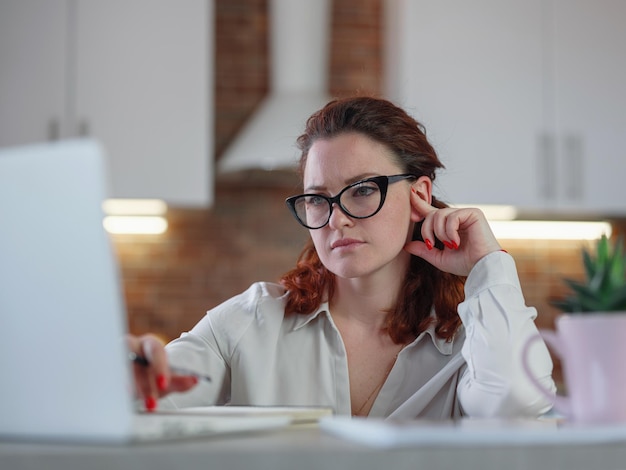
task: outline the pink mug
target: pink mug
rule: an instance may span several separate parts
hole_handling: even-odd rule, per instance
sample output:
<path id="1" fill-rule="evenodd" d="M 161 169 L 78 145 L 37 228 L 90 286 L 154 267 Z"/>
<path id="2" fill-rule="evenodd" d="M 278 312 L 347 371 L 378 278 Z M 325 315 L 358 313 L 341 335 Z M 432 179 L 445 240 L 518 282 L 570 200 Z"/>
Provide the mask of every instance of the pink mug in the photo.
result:
<path id="1" fill-rule="evenodd" d="M 547 396 L 552 396 L 534 377 L 528 360 L 531 346 L 542 337 L 550 348 L 561 360 L 567 396 L 557 395 L 554 406 L 555 410 L 562 413 L 570 422 L 584 424 L 605 424 L 626 422 L 626 347 L 626 313 L 614 313 L 566 314 L 556 318 L 556 332 L 541 330 L 541 336 L 531 337 L 525 344 L 522 356 L 524 369 L 529 378 L 539 390 Z"/>

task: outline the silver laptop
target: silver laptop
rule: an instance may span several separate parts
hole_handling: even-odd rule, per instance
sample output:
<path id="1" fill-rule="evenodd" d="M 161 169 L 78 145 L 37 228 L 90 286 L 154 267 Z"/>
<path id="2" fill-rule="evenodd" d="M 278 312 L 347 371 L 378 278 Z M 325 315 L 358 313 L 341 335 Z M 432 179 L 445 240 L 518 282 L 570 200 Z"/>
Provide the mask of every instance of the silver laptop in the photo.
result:
<path id="1" fill-rule="evenodd" d="M 119 442 L 272 428 L 288 424 L 285 416 L 138 415 L 134 412 L 130 366 L 124 340 L 127 325 L 116 261 L 109 239 L 102 225 L 103 215 L 101 204 L 106 195 L 106 159 L 101 147 L 91 140 L 76 140 L 0 150 L 0 374 L 2 385 L 0 395 L 0 438 L 103 442 Z"/>

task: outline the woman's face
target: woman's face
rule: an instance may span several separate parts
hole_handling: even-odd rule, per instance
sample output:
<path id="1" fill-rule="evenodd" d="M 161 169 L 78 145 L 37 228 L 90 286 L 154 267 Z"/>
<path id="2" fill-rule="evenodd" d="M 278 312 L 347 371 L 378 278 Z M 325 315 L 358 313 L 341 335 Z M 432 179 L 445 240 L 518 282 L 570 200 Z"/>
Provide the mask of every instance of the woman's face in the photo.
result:
<path id="1" fill-rule="evenodd" d="M 341 278 L 356 278 L 376 273 L 392 266 L 403 269 L 409 259 L 409 255 L 403 249 L 412 228 L 411 211 L 411 180 L 401 180 L 388 186 L 386 199 L 380 211 L 368 219 L 355 219 L 345 214 L 338 206 L 334 204 L 329 223 L 322 228 L 310 231 L 315 246 L 322 263 L 332 272 Z M 389 176 L 405 173 L 395 161 L 390 151 L 383 145 L 359 133 L 340 134 L 330 139 L 316 140 L 309 151 L 304 171 L 304 192 L 324 195 L 330 197 L 337 195 L 346 186 L 361 180 L 376 176 Z"/>

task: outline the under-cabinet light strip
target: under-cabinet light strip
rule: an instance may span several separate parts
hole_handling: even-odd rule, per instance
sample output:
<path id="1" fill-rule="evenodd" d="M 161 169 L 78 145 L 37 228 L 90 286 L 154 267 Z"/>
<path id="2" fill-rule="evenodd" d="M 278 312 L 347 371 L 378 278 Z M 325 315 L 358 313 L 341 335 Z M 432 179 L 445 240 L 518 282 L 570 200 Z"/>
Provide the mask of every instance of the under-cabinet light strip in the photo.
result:
<path id="1" fill-rule="evenodd" d="M 599 238 L 604 234 L 610 237 L 611 233 L 611 224 L 607 222 L 552 221 L 517 220 L 509 221 L 501 221 L 495 220 L 489 222 L 496 238 L 501 239 L 534 239 L 557 240 L 594 240 Z"/>
<path id="2" fill-rule="evenodd" d="M 103 209 L 106 215 L 103 222 L 106 231 L 113 234 L 142 234 L 151 235 L 164 233 L 167 229 L 168 225 L 167 220 L 164 216 L 167 211 L 167 206 L 164 201 L 153 199 L 110 199 L 103 202 Z"/>

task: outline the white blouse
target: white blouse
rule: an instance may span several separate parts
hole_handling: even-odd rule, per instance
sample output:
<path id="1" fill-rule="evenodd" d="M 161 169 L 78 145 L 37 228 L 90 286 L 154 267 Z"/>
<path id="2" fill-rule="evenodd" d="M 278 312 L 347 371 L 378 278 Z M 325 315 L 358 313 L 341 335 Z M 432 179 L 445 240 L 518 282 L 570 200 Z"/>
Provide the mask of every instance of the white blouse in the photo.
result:
<path id="1" fill-rule="evenodd" d="M 201 382 L 189 392 L 168 395 L 159 405 L 165 408 L 222 404 L 272 406 L 284 405 L 332 407 L 338 415 L 350 415 L 351 409 L 347 356 L 341 336 L 333 321 L 326 302 L 310 315 L 284 315 L 285 291 L 282 286 L 270 283 L 255 283 L 245 292 L 230 299 L 213 309 L 189 332 L 168 344 L 166 348 L 171 364 L 212 376 L 212 383 Z M 451 342 L 435 337 L 434 328 L 425 331 L 401 351 L 368 415 L 378 417 L 449 419 L 462 416 L 489 417 L 537 416 L 550 410 L 552 403 L 536 390 L 525 374 L 520 359 L 526 339 L 538 333 L 534 323 L 536 309 L 525 306 L 513 257 L 503 252 L 493 252 L 479 261 L 468 276 L 465 287 L 465 301 L 459 304 L 458 311 L 463 324 Z M 531 350 L 530 362 L 538 380 L 553 393 L 557 390 L 551 377 L 552 362 L 546 346 L 542 342 Z"/>

